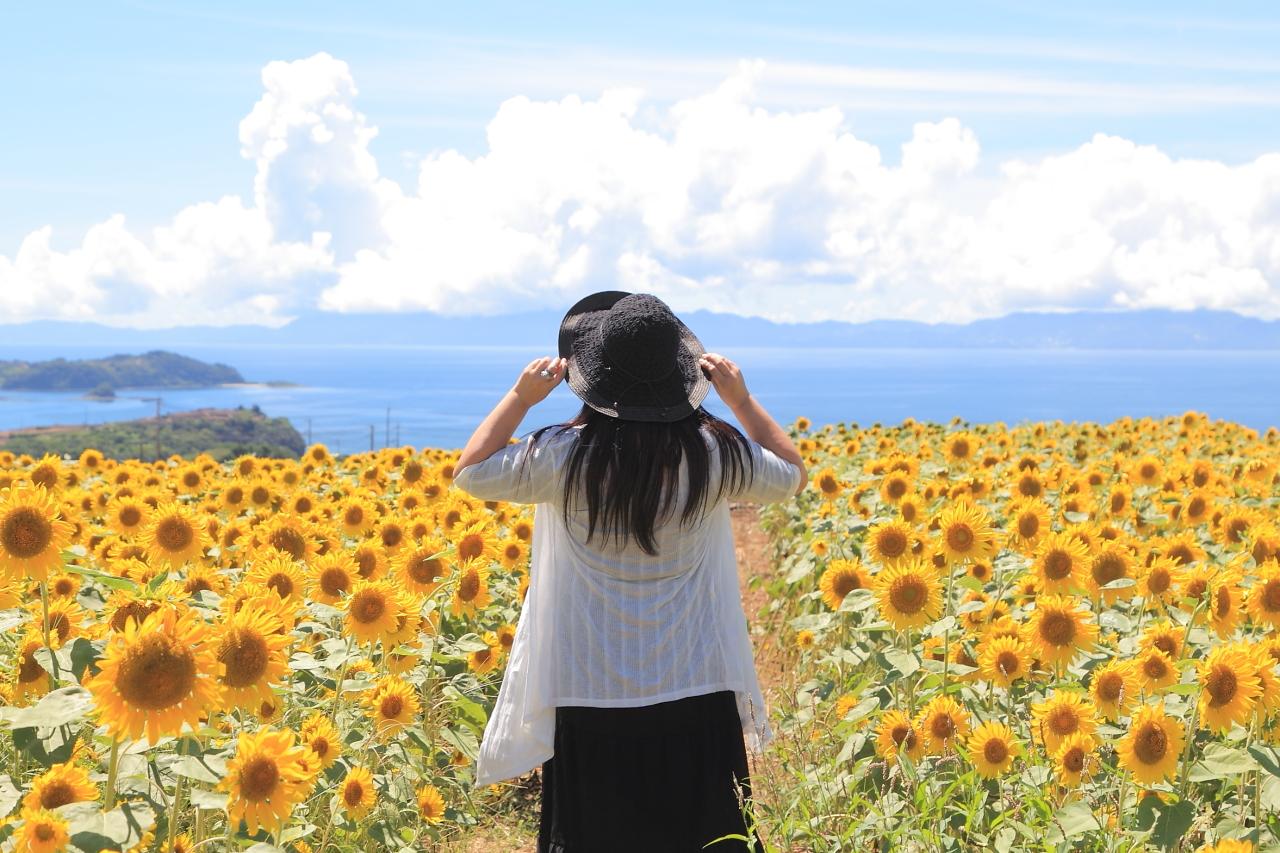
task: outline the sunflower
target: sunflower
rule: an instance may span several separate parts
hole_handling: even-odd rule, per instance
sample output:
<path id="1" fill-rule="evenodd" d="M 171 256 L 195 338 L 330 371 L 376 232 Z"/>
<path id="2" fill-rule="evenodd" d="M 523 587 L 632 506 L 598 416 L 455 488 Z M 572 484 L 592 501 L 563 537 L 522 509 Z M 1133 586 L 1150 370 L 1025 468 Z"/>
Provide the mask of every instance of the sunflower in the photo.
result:
<path id="1" fill-rule="evenodd" d="M 1172 659 L 1180 658 L 1183 638 L 1183 631 L 1166 620 L 1152 622 L 1145 628 L 1139 642 L 1139 647 L 1142 651 L 1153 647 L 1162 651 Z"/>
<path id="2" fill-rule="evenodd" d="M 452 561 L 447 553 L 447 546 L 440 540 L 430 536 L 412 547 L 402 549 L 391 561 L 397 579 L 407 590 L 420 595 L 430 595 L 452 571 Z"/>
<path id="3" fill-rule="evenodd" d="M 922 627 L 937 618 L 942 608 L 940 581 L 933 567 L 924 561 L 918 559 L 886 569 L 876 576 L 875 591 L 882 617 L 899 630 Z"/>
<path id="4" fill-rule="evenodd" d="M 48 608 L 48 621 L 50 645 L 53 649 L 58 649 L 80 634 L 82 621 L 85 615 L 84 609 L 74 599 L 58 599 L 50 602 Z M 32 601 L 27 608 L 32 612 L 37 623 L 43 618 L 41 614 L 42 606 L 38 601 Z"/>
<path id="5" fill-rule="evenodd" d="M 1010 687 L 1013 682 L 1027 677 L 1031 663 L 1027 647 L 1019 638 L 1006 636 L 988 637 L 981 645 L 979 653 L 979 667 L 982 678 L 1006 688 Z"/>
<path id="6" fill-rule="evenodd" d="M 1181 565 L 1171 557 L 1157 555 L 1142 572 L 1138 584 L 1138 593 L 1147 600 L 1149 605 L 1154 603 L 1167 604 L 1177 600 L 1184 580 L 1184 572 Z"/>
<path id="7" fill-rule="evenodd" d="M 280 514 L 272 516 L 262 527 L 255 530 L 255 537 L 263 547 L 283 554 L 304 565 L 309 564 L 317 552 L 318 533 L 308 520 L 300 516 Z"/>
<path id="8" fill-rule="evenodd" d="M 920 713 L 915 726 L 923 735 L 926 751 L 933 755 L 941 755 L 951 750 L 959 739 L 963 739 L 969 730 L 969 714 L 958 702 L 949 696 L 936 696 L 927 703 Z"/>
<path id="9" fill-rule="evenodd" d="M 871 584 L 870 576 L 857 560 L 833 559 L 823 573 L 819 581 L 819 587 L 824 601 L 833 610 L 838 610 L 845 597 L 854 590 L 868 588 Z"/>
<path id="10" fill-rule="evenodd" d="M 1047 753 L 1052 754 L 1067 736 L 1075 734 L 1092 734 L 1097 726 L 1093 704 L 1083 693 L 1072 690 L 1055 690 L 1053 694 L 1044 701 L 1033 705 L 1032 734 L 1045 745 Z"/>
<path id="11" fill-rule="evenodd" d="M 366 540 L 356 545 L 350 554 L 357 567 L 357 573 L 362 580 L 379 580 L 384 574 L 388 563 L 382 552 L 381 547 L 372 540 Z"/>
<path id="12" fill-rule="evenodd" d="M 1226 639 L 1232 635 L 1242 619 L 1244 612 L 1240 602 L 1239 576 L 1224 566 L 1210 586 L 1209 618 L 1214 631 L 1219 638 Z"/>
<path id="13" fill-rule="evenodd" d="M 376 790 L 371 772 L 366 768 L 356 766 L 349 770 L 338 787 L 338 799 L 340 807 L 349 819 L 357 822 L 371 811 L 376 801 Z"/>
<path id="14" fill-rule="evenodd" d="M 34 632 L 24 636 L 15 647 L 15 662 L 12 670 L 14 681 L 14 701 L 21 701 L 24 697 L 45 695 L 53 686 L 51 676 L 44 668 L 34 654 L 45 647 L 42 636 Z"/>
<path id="15" fill-rule="evenodd" d="M 968 737 L 967 744 L 969 756 L 980 776 L 989 779 L 995 779 L 1009 771 L 1015 758 L 1021 754 L 1022 748 L 1009 727 L 1001 722 L 989 721 L 978 726 Z"/>
<path id="16" fill-rule="evenodd" d="M 1124 484 L 1117 484 L 1110 491 L 1107 497 L 1105 506 L 1108 514 L 1113 517 L 1122 517 L 1132 512 L 1132 488 Z"/>
<path id="17" fill-rule="evenodd" d="M 254 552 L 250 569 L 244 576 L 245 583 L 259 585 L 274 592 L 277 597 L 293 606 L 300 605 L 305 599 L 303 572 L 296 561 L 287 554 L 268 549 L 262 549 Z"/>
<path id="18" fill-rule="evenodd" d="M 416 792 L 416 799 L 419 813 L 423 820 L 430 824 L 437 823 L 444 818 L 445 806 L 444 800 L 439 790 L 434 785 L 425 785 Z"/>
<path id="19" fill-rule="evenodd" d="M 381 520 L 373 534 L 373 540 L 381 545 L 385 553 L 394 554 L 410 540 L 407 532 L 405 520 L 397 515 L 391 515 Z"/>
<path id="20" fill-rule="evenodd" d="M 451 533 L 452 540 L 455 550 L 455 560 L 463 566 L 477 561 L 488 562 L 495 560 L 498 554 L 497 544 L 490 533 L 487 522 L 481 521 L 463 527 L 460 523 Z"/>
<path id="21" fill-rule="evenodd" d="M 1009 520 L 1009 543 L 1015 549 L 1024 553 L 1031 553 L 1036 550 L 1040 541 L 1051 532 L 1050 508 L 1041 498 L 1020 498 L 1011 503 L 1007 509 Z"/>
<path id="22" fill-rule="evenodd" d="M 1165 540 L 1161 553 L 1172 558 L 1181 566 L 1185 566 L 1204 561 L 1206 556 L 1205 552 L 1198 542 L 1193 531 L 1183 531 Z"/>
<path id="23" fill-rule="evenodd" d="M 72 524 L 62 519 L 56 498 L 42 487 L 9 488 L 0 493 L 0 570 L 12 577 L 28 577 L 38 581 L 45 581 L 50 571 L 58 569 L 62 563 L 62 551 L 69 546 L 75 528 Z"/>
<path id="24" fill-rule="evenodd" d="M 948 462 L 961 465 L 970 462 L 979 450 L 977 443 L 968 432 L 955 432 L 947 438 L 944 445 L 944 454 Z"/>
<path id="25" fill-rule="evenodd" d="M 261 829 L 277 833 L 287 822 L 295 806 L 305 800 L 313 786 L 312 759 L 306 746 L 296 744 L 294 731 L 265 727 L 256 733 L 239 735 L 234 756 L 227 764 L 226 775 L 217 787 L 228 793 L 227 813 L 233 827 L 243 821 L 249 833 L 257 833 Z"/>
<path id="26" fill-rule="evenodd" d="M 896 763 L 898 754 L 904 751 L 912 761 L 918 761 L 924 756 L 924 739 L 918 735 L 916 726 L 905 713 L 899 710 L 885 711 L 879 723 L 875 745 L 876 753 L 889 764 Z"/>
<path id="27" fill-rule="evenodd" d="M 1184 726 L 1180 721 L 1166 714 L 1163 704 L 1157 705 L 1143 705 L 1133 716 L 1127 733 L 1118 744 L 1117 749 L 1120 765 L 1129 770 L 1138 784 L 1151 785 L 1171 777 L 1175 774 L 1184 743 Z"/>
<path id="28" fill-rule="evenodd" d="M 50 769 L 36 777 L 30 783 L 30 788 L 22 802 L 24 811 L 42 809 L 52 810 L 71 803 L 96 801 L 99 793 L 97 786 L 91 782 L 85 769 L 69 762 L 55 765 Z"/>
<path id="29" fill-rule="evenodd" d="M 1027 636 L 1028 641 L 1040 660 L 1056 666 L 1069 665 L 1080 651 L 1092 648 L 1098 636 L 1098 626 L 1078 610 L 1074 601 L 1067 597 L 1049 595 L 1038 598 L 1029 620 Z"/>
<path id="30" fill-rule="evenodd" d="M 336 518 L 343 533 L 354 538 L 360 538 L 372 529 L 378 518 L 377 511 L 369 501 L 360 496 L 354 496 L 346 499 L 337 508 Z"/>
<path id="31" fill-rule="evenodd" d="M 358 564 L 349 553 L 343 550 L 337 550 L 316 558 L 312 561 L 310 570 L 311 594 L 313 600 L 330 605 L 336 605 L 361 581 Z"/>
<path id="32" fill-rule="evenodd" d="M 279 621 L 268 610 L 249 604 L 224 621 L 218 628 L 215 642 L 217 659 L 224 666 L 220 681 L 223 688 L 222 704 L 224 708 L 251 708 L 254 704 L 272 698 L 272 683 L 283 680 L 288 669 L 285 652 L 290 640 Z"/>
<path id="33" fill-rule="evenodd" d="M 353 590 L 347 601 L 345 626 L 348 633 L 363 643 L 371 643 L 396 631 L 398 627 L 395 588 L 388 581 L 361 581 Z"/>
<path id="34" fill-rule="evenodd" d="M 124 536 L 133 536 L 142 532 L 145 528 L 152 510 L 150 505 L 140 498 L 132 495 L 127 495 L 113 499 L 108 505 L 105 516 L 108 525 L 111 529 Z"/>
<path id="35" fill-rule="evenodd" d="M 365 696 L 365 707 L 374 724 L 375 729 L 379 735 L 384 737 L 412 724 L 420 711 L 420 702 L 414 687 L 397 676 L 388 676 L 381 679 Z"/>
<path id="36" fill-rule="evenodd" d="M 883 567 L 890 568 L 912 559 L 912 530 L 908 524 L 899 520 L 891 520 L 871 526 L 868 530 L 865 542 L 867 551 L 866 556 Z"/>
<path id="37" fill-rule="evenodd" d="M 485 648 L 473 651 L 468 654 L 468 668 L 478 675 L 483 675 L 496 669 L 501 659 L 502 653 L 502 648 L 495 633 L 487 631 L 482 638 L 485 644 Z"/>
<path id="38" fill-rule="evenodd" d="M 141 624 L 129 619 L 123 631 L 111 636 L 99 665 L 100 673 L 86 680 L 86 685 L 93 694 L 99 717 L 112 737 L 146 738 L 153 746 L 160 737 L 179 734 L 184 725 L 197 728 L 202 717 L 219 699 L 219 687 L 216 677 L 219 667 L 208 629 L 192 611 L 166 608 L 147 616 Z"/>
<path id="39" fill-rule="evenodd" d="M 878 490 L 882 503 L 890 505 L 900 505 L 900 502 L 912 492 L 912 481 L 909 475 L 901 471 L 890 471 L 882 479 Z"/>
<path id="40" fill-rule="evenodd" d="M 1116 721 L 1133 704 L 1139 689 L 1139 681 L 1135 675 L 1133 665 L 1129 662 L 1112 660 L 1093 670 L 1089 690 L 1097 711 L 1107 720 Z"/>
<path id="41" fill-rule="evenodd" d="M 1095 754 L 1097 744 L 1091 734 L 1074 733 L 1065 737 L 1053 755 L 1053 764 L 1058 784 L 1068 788 L 1075 788 L 1088 779 L 1101 767 Z"/>
<path id="42" fill-rule="evenodd" d="M 1080 587 L 1088 564 L 1088 550 L 1084 543 L 1073 534 L 1064 532 L 1049 532 L 1040 542 L 1036 549 L 1032 569 L 1042 591 L 1051 594 L 1070 593 Z"/>
<path id="43" fill-rule="evenodd" d="M 1118 542 L 1107 542 L 1092 555 L 1085 579 L 1090 590 L 1096 598 L 1100 597 L 1105 603 L 1110 604 L 1122 598 L 1128 598 L 1132 596 L 1133 584 L 1114 588 L 1111 584 L 1124 580 L 1134 580 L 1134 556 L 1128 547 Z"/>
<path id="44" fill-rule="evenodd" d="M 949 504 L 938 516 L 938 526 L 942 550 L 950 564 L 956 565 L 975 560 L 983 561 L 991 559 L 997 549 L 996 532 L 987 513 L 979 507 L 964 499 Z"/>
<path id="45" fill-rule="evenodd" d="M 844 491 L 845 485 L 832 467 L 828 466 L 818 471 L 813 475 L 812 482 L 814 487 L 826 503 L 832 502 Z"/>
<path id="46" fill-rule="evenodd" d="M 496 634 L 498 641 L 504 652 L 509 652 L 512 648 L 514 644 L 516 636 L 516 626 L 509 624 L 502 624 L 496 630 Z"/>
<path id="47" fill-rule="evenodd" d="M 1199 719 L 1203 727 L 1225 732 L 1235 723 L 1244 724 L 1252 713 L 1261 689 L 1256 659 L 1246 650 L 1237 646 L 1215 647 L 1199 665 L 1199 680 L 1202 688 L 1199 699 Z"/>
<path id="48" fill-rule="evenodd" d="M 342 743 L 338 732 L 329 718 L 317 712 L 307 719 L 300 728 L 301 741 L 312 751 L 318 761 L 321 770 L 326 770 L 335 763 L 342 751 Z"/>
<path id="49" fill-rule="evenodd" d="M 1280 629 L 1280 563 L 1273 560 L 1268 562 L 1258 569 L 1257 580 L 1249 591 L 1247 602 L 1248 613 L 1255 624 Z"/>
<path id="50" fill-rule="evenodd" d="M 529 557 L 529 546 L 522 540 L 514 536 L 509 536 L 497 544 L 498 558 L 504 568 L 510 571 L 520 569 L 524 569 L 527 565 Z"/>
<path id="51" fill-rule="evenodd" d="M 1264 712 L 1268 714 L 1280 707 L 1280 678 L 1276 674 L 1276 659 L 1274 655 L 1274 641 L 1268 646 L 1251 645 L 1247 650 L 1251 652 L 1256 665 L 1260 688 L 1257 704 L 1257 709 L 1260 714 Z"/>
<path id="52" fill-rule="evenodd" d="M 60 853 L 70 845 L 69 825 L 66 819 L 58 813 L 48 809 L 23 809 L 19 816 L 23 824 L 14 834 L 14 853 Z"/>
<path id="53" fill-rule="evenodd" d="M 146 550 L 152 564 L 166 565 L 175 568 L 200 558 L 211 543 L 204 528 L 184 506 L 173 502 L 159 506 L 150 517 L 140 539 Z"/>
<path id="54" fill-rule="evenodd" d="M 1159 693 L 1173 686 L 1178 681 L 1179 673 L 1174 661 L 1159 648 L 1151 647 L 1138 655 L 1134 662 L 1134 670 L 1142 690 L 1153 693 Z"/>
<path id="55" fill-rule="evenodd" d="M 458 578 L 451 601 L 451 612 L 455 615 L 467 614 L 473 616 L 492 602 L 488 589 L 489 572 L 482 562 L 474 561 L 458 569 Z"/>

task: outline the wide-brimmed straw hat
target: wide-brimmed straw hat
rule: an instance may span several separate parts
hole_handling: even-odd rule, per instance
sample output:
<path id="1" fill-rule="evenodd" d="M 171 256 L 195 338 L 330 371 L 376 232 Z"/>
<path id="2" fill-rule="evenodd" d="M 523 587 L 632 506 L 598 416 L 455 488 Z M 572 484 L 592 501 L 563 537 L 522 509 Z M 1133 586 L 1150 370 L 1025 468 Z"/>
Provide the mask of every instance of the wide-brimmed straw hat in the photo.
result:
<path id="1" fill-rule="evenodd" d="M 571 390 L 591 408 L 618 419 L 657 422 L 672 422 L 694 414 L 712 387 L 698 363 L 705 350 L 697 338 L 662 300 L 651 294 L 604 290 L 585 297 L 568 310 L 559 329 L 559 355 L 567 359 L 566 380 Z"/>

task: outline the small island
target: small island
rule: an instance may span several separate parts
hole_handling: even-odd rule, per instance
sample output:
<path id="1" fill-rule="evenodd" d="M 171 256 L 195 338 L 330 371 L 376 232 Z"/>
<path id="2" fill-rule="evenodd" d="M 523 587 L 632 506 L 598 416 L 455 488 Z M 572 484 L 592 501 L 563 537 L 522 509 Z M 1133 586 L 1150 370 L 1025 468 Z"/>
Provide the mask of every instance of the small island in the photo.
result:
<path id="1" fill-rule="evenodd" d="M 178 454 L 189 458 L 206 452 L 221 462 L 246 454 L 275 458 L 297 458 L 305 451 L 305 440 L 288 419 L 267 417 L 257 406 L 228 409 L 205 408 L 148 418 L 91 425 L 56 425 L 0 431 L 0 450 L 39 457 L 47 453 L 77 456 L 89 447 L 115 459 L 135 458 L 151 461 Z"/>
<path id="2" fill-rule="evenodd" d="M 91 398 L 101 400 L 113 398 L 117 390 L 125 388 L 196 388 L 245 383 L 245 379 L 235 368 L 219 363 L 207 363 L 171 352 L 157 350 L 138 355 L 119 354 L 97 359 L 70 360 L 61 358 L 35 362 L 14 360 L 0 361 L 0 390 L 55 391 L 83 391 Z"/>

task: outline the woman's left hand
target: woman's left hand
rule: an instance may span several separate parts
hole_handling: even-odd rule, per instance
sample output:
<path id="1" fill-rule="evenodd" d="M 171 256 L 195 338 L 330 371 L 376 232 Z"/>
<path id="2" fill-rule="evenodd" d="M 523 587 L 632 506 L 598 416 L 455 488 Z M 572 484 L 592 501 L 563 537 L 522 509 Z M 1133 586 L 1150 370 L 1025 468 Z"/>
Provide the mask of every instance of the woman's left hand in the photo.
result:
<path id="1" fill-rule="evenodd" d="M 542 401 L 561 380 L 564 376 L 567 360 L 563 358 L 542 357 L 533 361 L 522 371 L 512 390 L 525 405 L 531 407 Z M 549 375 L 545 376 L 541 373 L 545 370 Z"/>

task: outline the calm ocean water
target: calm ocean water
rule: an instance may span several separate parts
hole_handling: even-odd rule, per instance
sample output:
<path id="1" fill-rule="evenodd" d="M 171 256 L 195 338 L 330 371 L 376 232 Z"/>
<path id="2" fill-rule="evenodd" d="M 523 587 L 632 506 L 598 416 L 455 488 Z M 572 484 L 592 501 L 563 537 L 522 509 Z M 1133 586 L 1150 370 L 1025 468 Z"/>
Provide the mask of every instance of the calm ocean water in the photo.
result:
<path id="1" fill-rule="evenodd" d="M 1280 424 L 1280 351 L 1136 351 L 872 349 L 831 348 L 791 349 L 761 347 L 725 351 L 743 367 L 750 389 L 781 423 L 804 415 L 816 422 L 896 423 L 907 417 L 945 422 L 956 416 L 974 422 L 1000 420 L 1010 424 L 1028 420 L 1109 421 L 1127 415 L 1161 417 L 1193 409 L 1260 429 Z M 256 404 L 268 415 L 288 417 L 302 433 L 340 453 L 369 450 L 371 425 L 375 444 L 459 447 L 527 362 L 543 353 L 524 347 L 190 347 L 180 351 L 197 359 L 229 363 L 250 381 L 285 380 L 300 387 L 234 387 L 158 392 L 165 412 Z M 92 402 L 77 394 L 0 391 L 0 429 L 55 423 L 92 423 L 146 416 L 154 412 L 154 403 L 139 399 L 157 392 L 126 390 L 113 402 Z M 120 348 L 57 346 L 0 346 L 0 359 L 84 358 L 110 355 Z M 573 416 L 578 400 L 562 385 L 527 417 L 517 433 Z M 707 407 L 720 416 L 729 415 L 713 394 Z"/>

